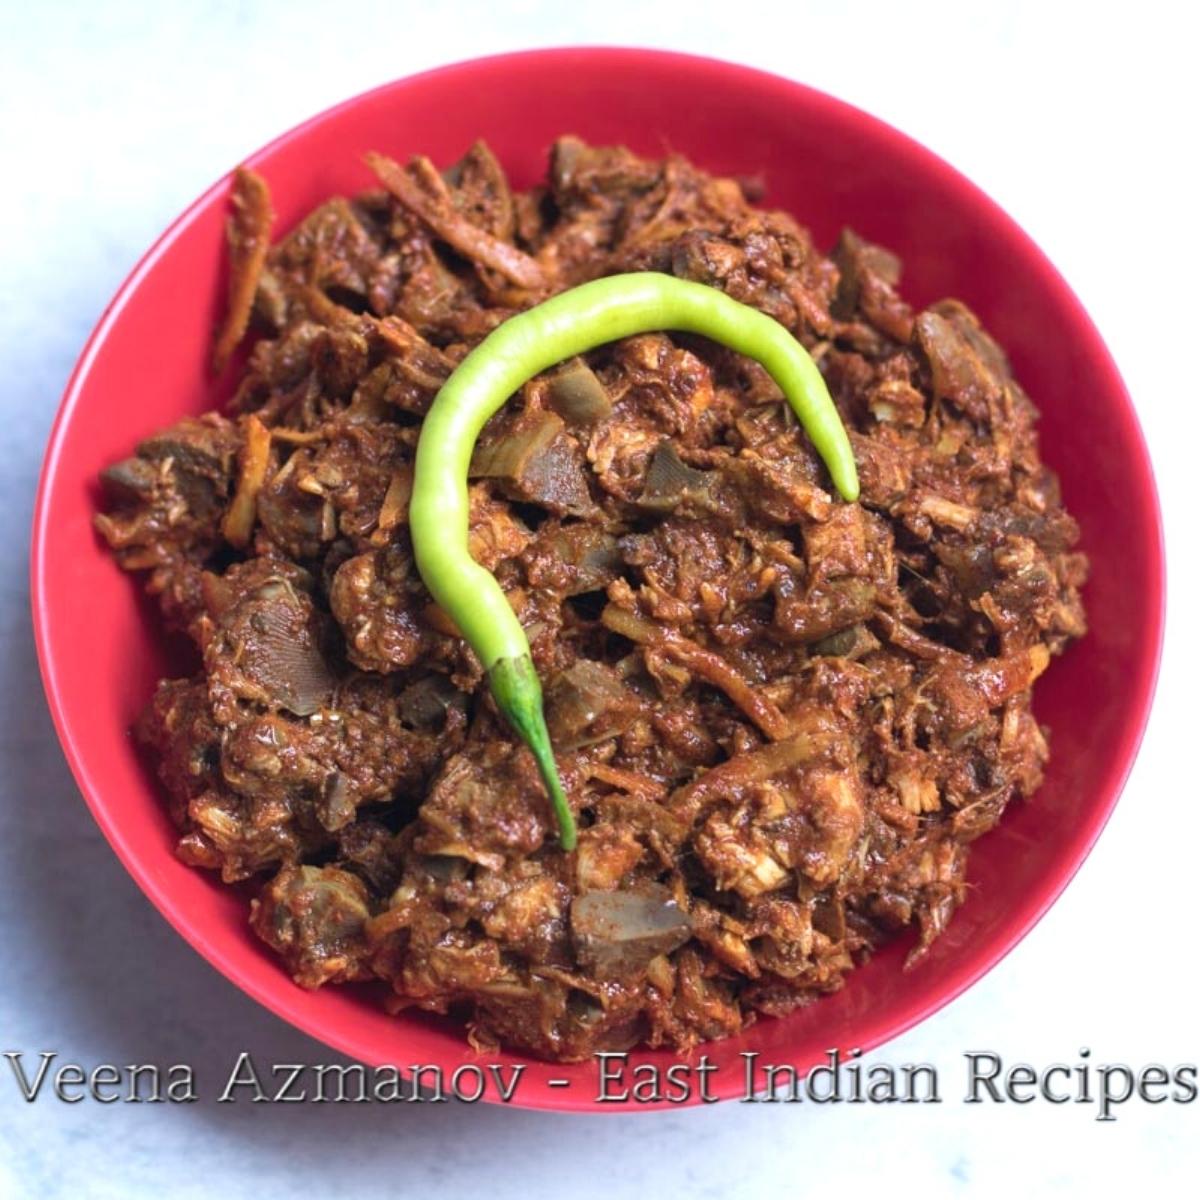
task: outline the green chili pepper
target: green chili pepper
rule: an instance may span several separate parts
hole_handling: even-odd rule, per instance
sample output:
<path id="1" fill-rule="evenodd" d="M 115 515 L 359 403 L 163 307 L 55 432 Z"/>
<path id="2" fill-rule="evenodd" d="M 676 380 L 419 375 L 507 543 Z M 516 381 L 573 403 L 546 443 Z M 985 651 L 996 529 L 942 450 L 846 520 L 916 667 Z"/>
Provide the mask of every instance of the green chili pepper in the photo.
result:
<path id="1" fill-rule="evenodd" d="M 562 848 L 572 851 L 576 844 L 575 823 L 557 772 L 543 710 L 542 695 L 526 636 L 495 578 L 471 558 L 468 547 L 468 469 L 474 446 L 485 422 L 529 379 L 557 363 L 604 344 L 632 335 L 664 329 L 700 334 L 760 362 L 776 381 L 827 466 L 837 490 L 849 502 L 857 499 L 860 487 L 849 439 L 816 364 L 792 335 L 775 320 L 709 286 L 647 271 L 607 277 L 568 290 L 504 322 L 464 359 L 437 395 L 423 423 L 417 449 L 409 516 L 416 564 L 435 601 L 450 616 L 485 667 L 496 704 L 532 752 L 555 810 Z"/>

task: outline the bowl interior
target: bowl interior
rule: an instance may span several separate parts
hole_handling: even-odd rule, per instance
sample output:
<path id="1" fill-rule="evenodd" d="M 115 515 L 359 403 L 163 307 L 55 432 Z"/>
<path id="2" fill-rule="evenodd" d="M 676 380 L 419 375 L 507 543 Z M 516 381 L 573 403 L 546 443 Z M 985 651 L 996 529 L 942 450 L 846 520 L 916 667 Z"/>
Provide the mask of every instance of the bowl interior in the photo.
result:
<path id="1" fill-rule="evenodd" d="M 1162 563 L 1157 504 L 1141 435 L 1114 365 L 1081 307 L 1049 263 L 1003 213 L 945 164 L 883 124 L 815 91 L 743 68 L 675 55 L 629 50 L 564 50 L 504 56 L 449 67 L 381 88 L 310 121 L 249 159 L 271 184 L 281 233 L 328 196 L 372 185 L 361 155 L 373 148 L 401 157 L 421 151 L 444 165 L 484 136 L 519 187 L 540 178 L 550 142 L 563 131 L 653 155 L 679 150 L 710 171 L 764 176 L 769 204 L 790 210 L 828 248 L 845 224 L 903 256 L 905 295 L 919 305 L 950 294 L 966 300 L 1010 353 L 1017 376 L 1041 409 L 1043 456 L 1060 475 L 1066 503 L 1081 523 L 1093 573 L 1085 593 L 1092 631 L 1040 680 L 1035 710 L 1051 731 L 1052 758 L 1044 786 L 1032 803 L 1012 805 L 1000 828 L 974 846 L 970 897 L 920 969 L 901 972 L 902 945 L 892 946 L 850 977 L 842 992 L 783 1020 L 762 1020 L 741 1038 L 704 1048 L 717 1067 L 713 1092 L 731 1096 L 741 1089 L 739 1052 L 758 1049 L 767 1061 L 811 1065 L 830 1048 L 872 1047 L 938 1008 L 995 963 L 1031 926 L 1069 880 L 1106 820 L 1134 755 L 1152 690 L 1161 633 Z M 157 679 L 179 664 L 137 582 L 119 571 L 91 528 L 98 471 L 158 427 L 225 399 L 206 371 L 207 354 L 224 290 L 223 236 L 228 184 L 222 180 L 185 213 L 136 269 L 95 332 L 72 379 L 48 450 L 34 532 L 34 612 L 43 672 L 56 723 L 82 791 L 119 855 L 163 914 L 224 973 L 278 1014 L 335 1047 L 369 1063 L 437 1063 L 449 1068 L 477 1059 L 453 1022 L 419 1016 L 387 1017 L 369 988 L 298 989 L 248 930 L 244 898 L 173 858 L 171 830 L 153 779 L 134 751 L 128 729 Z M 516 1103 L 555 1108 L 590 1107 L 592 1068 L 529 1063 Z M 667 1053 L 637 1051 L 631 1061 L 673 1062 Z M 575 1077 L 569 1089 L 549 1088 L 547 1079 Z"/>

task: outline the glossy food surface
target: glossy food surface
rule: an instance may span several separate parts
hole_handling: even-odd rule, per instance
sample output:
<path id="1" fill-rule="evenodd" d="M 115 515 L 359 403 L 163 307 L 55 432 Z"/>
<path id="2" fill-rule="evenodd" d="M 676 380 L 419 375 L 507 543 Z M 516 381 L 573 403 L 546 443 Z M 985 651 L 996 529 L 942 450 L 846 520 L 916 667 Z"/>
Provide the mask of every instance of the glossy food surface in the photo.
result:
<path id="1" fill-rule="evenodd" d="M 905 261 L 905 293 L 916 305 L 946 294 L 965 299 L 1009 352 L 1016 375 L 1042 411 L 1042 453 L 1061 478 L 1065 500 L 1080 522 L 1093 573 L 1085 595 L 1092 632 L 1042 681 L 1035 710 L 1055 731 L 1049 773 L 1034 804 L 1013 807 L 1001 828 L 976 847 L 969 878 L 980 885 L 918 970 L 902 974 L 896 946 L 853 975 L 844 991 L 818 1005 L 709 1048 L 721 1095 L 738 1092 L 740 1050 L 759 1049 L 768 1059 L 810 1065 L 829 1047 L 872 1046 L 940 1006 L 995 962 L 1058 894 L 1101 828 L 1131 762 L 1149 702 L 1161 629 L 1161 548 L 1153 486 L 1135 419 L 1109 357 L 1073 296 L 1041 255 L 989 201 L 937 160 L 877 122 L 794 84 L 723 64 L 634 51 L 558 51 L 464 64 L 383 88 L 311 122 L 249 160 L 271 185 L 283 230 L 331 193 L 358 191 L 370 181 L 360 154 L 377 147 L 399 158 L 421 151 L 447 163 L 483 135 L 520 187 L 540 174 L 550 140 L 565 127 L 593 142 L 625 142 L 646 155 L 677 148 L 711 172 L 763 175 L 769 204 L 791 210 L 828 247 L 844 224 L 899 253 Z M 151 612 L 109 562 L 91 529 L 96 474 L 151 431 L 220 400 L 204 369 L 223 292 L 221 251 L 227 186 L 222 183 L 186 213 L 131 277 L 84 353 L 52 438 L 34 534 L 35 613 L 47 690 L 76 775 L 103 828 L 152 900 L 216 965 L 277 1012 L 347 1053 L 371 1062 L 457 1064 L 473 1057 L 456 1024 L 418 1017 L 389 1018 L 352 992 L 304 994 L 280 974 L 246 928 L 239 901 L 171 857 L 171 833 L 152 781 L 135 755 L 127 731 L 157 677 L 169 670 Z M 547 1107 L 586 1107 L 593 1092 L 583 1078 L 570 1090 L 549 1090 L 544 1081 L 566 1069 L 531 1063 L 519 1099 Z M 488 94 L 487 111 L 470 99 Z"/>

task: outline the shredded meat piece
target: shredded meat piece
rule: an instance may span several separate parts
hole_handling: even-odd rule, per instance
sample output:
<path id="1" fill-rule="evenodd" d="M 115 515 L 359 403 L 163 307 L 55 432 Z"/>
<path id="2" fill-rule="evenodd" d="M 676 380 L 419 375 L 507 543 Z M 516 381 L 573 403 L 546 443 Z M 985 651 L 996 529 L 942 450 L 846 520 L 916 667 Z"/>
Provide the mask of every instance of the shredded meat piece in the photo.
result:
<path id="1" fill-rule="evenodd" d="M 520 287 L 536 290 L 544 285 L 543 273 L 538 264 L 509 243 L 499 239 L 458 213 L 441 197 L 432 196 L 420 187 L 396 162 L 378 154 L 369 154 L 368 162 L 390 193 L 428 225 L 438 236 L 460 253 L 501 274 Z"/>
<path id="2" fill-rule="evenodd" d="M 959 300 L 915 310 L 903 297 L 900 259 L 847 230 L 826 256 L 791 216 L 755 207 L 737 181 L 711 177 L 675 154 L 660 162 L 564 137 L 553 147 L 545 186 L 516 194 L 482 142 L 448 169 L 369 156 L 384 189 L 326 202 L 270 248 L 266 185 L 247 170 L 234 178 L 229 312 L 216 344 L 222 362 L 254 322 L 257 333 L 229 415 L 189 417 L 104 472 L 105 509 L 95 520 L 123 568 L 143 572 L 168 624 L 194 640 L 201 666 L 191 678 L 161 681 L 136 731 L 154 760 L 186 862 L 252 888 L 251 925 L 303 987 L 383 980 L 391 1008 L 463 1013 L 475 1047 L 515 1046 L 560 1061 L 645 1043 L 687 1050 L 831 993 L 879 944 L 910 931 L 909 966 L 927 956 L 965 895 L 969 845 L 1039 787 L 1049 742 L 1030 711 L 1035 681 L 1086 627 L 1079 534 L 1037 449 L 1036 412 L 998 346 Z M 458 362 L 507 316 L 586 279 L 637 268 L 666 271 L 716 287 L 780 320 L 813 351 L 849 431 L 863 485 L 859 504 L 843 505 L 777 388 L 759 367 L 701 338 L 656 332 L 605 346 L 533 380 L 483 431 L 470 470 L 470 551 L 499 581 L 530 638 L 565 787 L 580 829 L 578 852 L 562 854 L 534 762 L 497 715 L 482 668 L 416 574 L 407 524 L 419 420 Z"/>

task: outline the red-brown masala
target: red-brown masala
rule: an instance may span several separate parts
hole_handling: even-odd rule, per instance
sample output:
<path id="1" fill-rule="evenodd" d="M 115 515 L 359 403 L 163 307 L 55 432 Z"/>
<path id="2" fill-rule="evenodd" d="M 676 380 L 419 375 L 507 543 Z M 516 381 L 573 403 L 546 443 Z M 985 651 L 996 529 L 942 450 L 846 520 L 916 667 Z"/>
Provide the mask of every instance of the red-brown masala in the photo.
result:
<path id="1" fill-rule="evenodd" d="M 385 189 L 324 204 L 268 251 L 269 196 L 250 172 L 236 178 L 230 315 L 217 344 L 224 360 L 251 319 L 259 332 L 231 412 L 183 420 L 104 473 L 110 502 L 96 522 L 124 567 L 145 571 L 168 624 L 191 634 L 203 665 L 191 678 L 162 681 L 138 729 L 157 762 L 185 861 L 258 886 L 250 920 L 303 986 L 384 979 L 394 1005 L 461 1014 L 477 1047 L 505 1044 L 564 1061 L 644 1042 L 686 1049 L 830 993 L 875 946 L 912 925 L 916 963 L 961 902 L 969 844 L 1039 786 L 1048 744 L 1030 710 L 1031 687 L 1053 657 L 1085 631 L 1078 532 L 1037 449 L 1034 408 L 978 320 L 957 300 L 914 312 L 900 293 L 900 260 L 848 231 L 828 257 L 790 216 L 753 207 L 733 180 L 712 178 L 677 156 L 655 162 L 567 137 L 555 144 L 544 184 L 516 194 L 482 143 L 447 171 L 372 157 Z M 773 383 L 757 366 L 697 337 L 651 334 L 614 343 L 533 381 L 485 430 L 472 470 L 471 552 L 499 578 L 531 638 L 563 778 L 581 830 L 578 853 L 563 855 L 533 762 L 494 713 L 479 664 L 429 597 L 414 567 L 405 520 L 420 417 L 457 361 L 510 313 L 589 278 L 638 268 L 664 271 L 718 287 L 780 320 L 814 353 L 850 431 L 862 480 L 861 503 L 843 506 Z"/>

